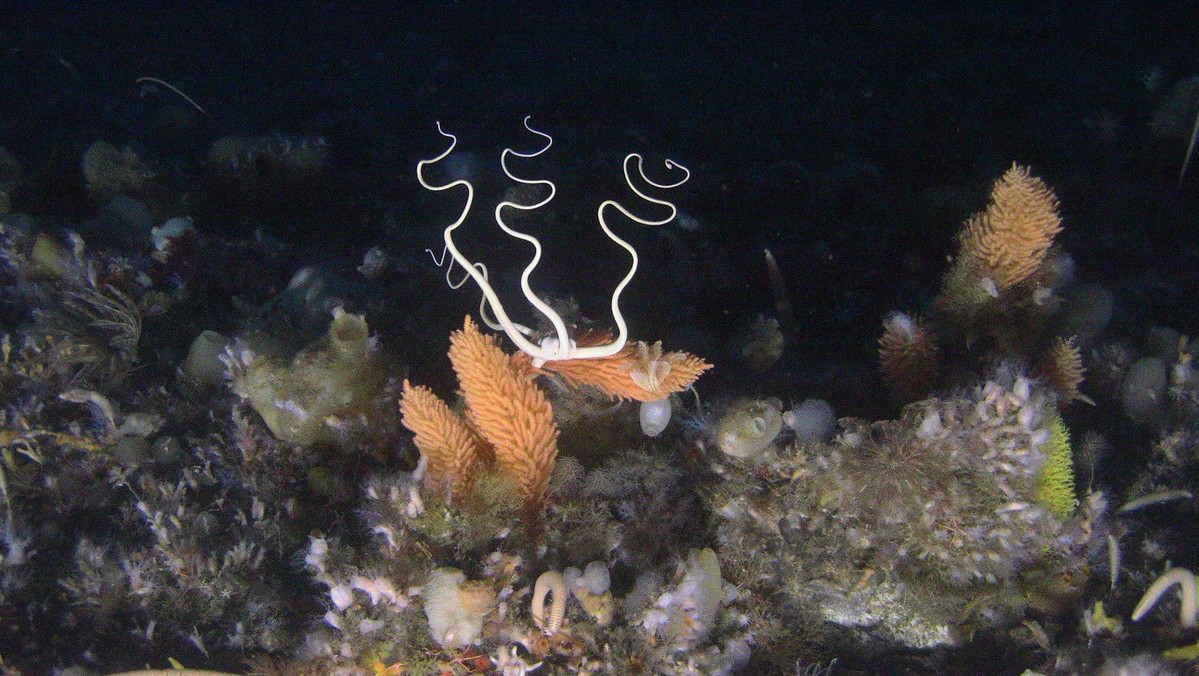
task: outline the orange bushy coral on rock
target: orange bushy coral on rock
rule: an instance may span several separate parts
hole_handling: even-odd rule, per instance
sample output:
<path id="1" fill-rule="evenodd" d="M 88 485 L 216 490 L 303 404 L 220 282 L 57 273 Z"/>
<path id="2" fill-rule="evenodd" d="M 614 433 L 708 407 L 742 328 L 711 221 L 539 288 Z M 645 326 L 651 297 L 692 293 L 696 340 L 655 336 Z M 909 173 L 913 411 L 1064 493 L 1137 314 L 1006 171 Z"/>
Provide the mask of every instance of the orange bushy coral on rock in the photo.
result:
<path id="1" fill-rule="evenodd" d="M 1083 374 L 1080 356 L 1066 344 L 1053 344 L 1039 360 L 1037 356 L 1046 350 L 1046 326 L 1061 305 L 1056 292 L 1071 282 L 1074 262 L 1053 241 L 1062 228 L 1058 199 L 1045 182 L 1017 163 L 993 184 L 988 207 L 966 220 L 958 236 L 958 251 L 933 303 L 929 324 L 925 325 L 896 312 L 884 320 L 884 333 L 880 340 L 880 362 L 885 380 L 895 399 L 906 403 L 925 396 L 940 384 L 942 374 L 953 374 L 1000 359 L 1015 359 L 1026 365 L 1039 363 L 1039 371 L 1057 387 L 1064 402 L 1081 398 L 1077 390 Z"/>
<path id="2" fill-rule="evenodd" d="M 529 517 L 536 515 L 545 503 L 549 482 L 558 452 L 558 431 L 549 399 L 535 381 L 538 374 L 558 373 L 574 386 L 590 385 L 615 398 L 654 402 L 684 389 L 712 365 L 685 352 L 663 352 L 660 344 L 632 343 L 610 357 L 553 361 L 536 368 L 525 352 L 510 356 L 502 351 L 495 336 L 484 335 L 468 316 L 462 330 L 452 333 L 449 353 L 466 405 L 465 417 L 458 415 L 428 389 L 405 382 L 401 408 L 404 426 L 415 434 L 414 441 L 425 461 L 425 484 L 441 488 L 448 486 L 452 497 L 459 498 L 468 490 L 475 476 L 493 464 L 519 488 Z M 589 339 L 602 340 L 607 337 L 597 334 Z"/>
<path id="3" fill-rule="evenodd" d="M 543 505 L 557 450 L 558 431 L 548 399 L 534 383 L 529 372 L 513 365 L 512 359 L 500 349 L 495 338 L 483 335 L 468 316 L 463 329 L 452 334 L 449 354 L 467 406 L 465 419 L 452 411 L 427 388 L 405 384 L 401 408 L 404 426 L 415 433 L 415 442 L 426 462 L 426 483 L 449 484 L 455 497 L 468 488 L 476 473 L 490 462 L 493 453 L 495 463 L 520 489 L 527 508 L 533 513 Z"/>
<path id="4" fill-rule="evenodd" d="M 1032 175 L 1026 167 L 1015 164 L 992 186 L 991 200 L 986 209 L 970 218 L 959 235 L 959 251 L 936 302 L 936 309 L 959 324 L 970 324 L 992 304 L 1009 304 L 1032 290 L 1022 288 L 1039 276 L 1050 252 L 1054 237 L 1062 230 L 1057 198 L 1042 180 Z"/>
<path id="5" fill-rule="evenodd" d="M 960 257 L 980 266 L 1003 292 L 1029 279 L 1043 262 L 1056 234 L 1061 231 L 1061 219 L 1058 213 L 1058 199 L 1041 179 L 1032 175 L 1027 167 L 1015 164 L 994 184 L 988 209 L 969 219 L 961 236 Z"/>
<path id="6" fill-rule="evenodd" d="M 449 353 L 467 406 L 467 419 L 494 448 L 497 463 L 520 487 L 527 505 L 540 506 L 543 502 L 557 452 L 558 428 L 554 422 L 551 406 L 543 391 L 512 364 L 512 359 L 500 349 L 495 338 L 481 333 L 474 321 L 466 317 L 463 330 L 452 333 Z"/>

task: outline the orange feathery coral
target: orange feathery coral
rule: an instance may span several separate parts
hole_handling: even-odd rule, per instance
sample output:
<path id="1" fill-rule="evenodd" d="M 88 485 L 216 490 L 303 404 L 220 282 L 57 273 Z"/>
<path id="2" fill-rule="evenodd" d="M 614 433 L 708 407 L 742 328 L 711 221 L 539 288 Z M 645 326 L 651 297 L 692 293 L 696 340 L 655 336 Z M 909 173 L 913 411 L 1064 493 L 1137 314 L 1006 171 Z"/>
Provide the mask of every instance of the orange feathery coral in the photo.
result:
<path id="1" fill-rule="evenodd" d="M 932 390 L 939 376 L 938 348 L 931 330 L 913 317 L 900 312 L 893 312 L 884 321 L 884 334 L 879 338 L 880 352 L 880 364 L 884 380 L 896 401 L 903 403 L 915 401 L 925 396 Z"/>
<path id="2" fill-rule="evenodd" d="M 1040 371 L 1059 396 L 1063 405 L 1078 399 L 1087 399 L 1078 391 L 1085 375 L 1085 369 L 1080 351 L 1076 344 L 1075 337 L 1056 338 L 1040 359 Z"/>
<path id="3" fill-rule="evenodd" d="M 449 354 L 468 408 L 467 419 L 493 447 L 496 460 L 502 470 L 520 486 L 527 507 L 532 511 L 543 504 L 556 455 L 558 430 L 549 401 L 528 375 L 522 373 L 499 347 L 495 338 L 483 335 L 468 315 L 461 331 L 452 333 Z"/>
<path id="4" fill-rule="evenodd" d="M 412 385 L 405 379 L 400 407 L 403 425 L 415 434 L 414 442 L 426 461 L 424 479 L 425 484 L 440 488 L 448 486 L 454 498 L 461 497 L 469 488 L 478 467 L 485 459 L 486 445 L 468 425 L 427 387 Z"/>
<path id="5" fill-rule="evenodd" d="M 1017 285 L 1030 278 L 1042 264 L 1056 235 L 1061 229 L 1057 198 L 1041 179 L 1031 175 L 1028 168 L 1015 164 L 994 184 L 987 209 L 968 220 L 961 236 L 960 258 L 980 266 L 1001 292 Z"/>
<path id="6" fill-rule="evenodd" d="M 522 367 L 535 372 L 551 372 L 561 375 L 573 386 L 587 385 L 595 387 L 609 397 L 647 402 L 660 400 L 675 392 L 687 389 L 701 374 L 713 366 L 700 358 L 685 352 L 663 352 L 660 341 L 651 345 L 644 342 L 629 343 L 616 354 L 601 358 L 548 361 L 538 369 L 532 367 L 528 355 L 515 355 Z M 581 337 L 579 341 L 581 345 L 594 339 L 604 343 L 602 334 L 591 338 Z"/>

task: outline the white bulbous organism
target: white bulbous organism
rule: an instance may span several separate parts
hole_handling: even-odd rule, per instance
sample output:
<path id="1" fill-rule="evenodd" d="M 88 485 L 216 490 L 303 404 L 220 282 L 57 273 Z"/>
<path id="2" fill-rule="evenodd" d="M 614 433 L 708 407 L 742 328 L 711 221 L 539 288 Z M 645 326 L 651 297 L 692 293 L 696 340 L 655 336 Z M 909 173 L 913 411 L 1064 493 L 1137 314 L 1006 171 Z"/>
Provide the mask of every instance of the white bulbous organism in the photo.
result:
<path id="1" fill-rule="evenodd" d="M 797 406 L 783 414 L 783 423 L 793 430 L 798 443 L 805 443 L 830 440 L 835 433 L 837 423 L 834 409 L 827 401 L 808 398 Z"/>
<path id="2" fill-rule="evenodd" d="M 657 437 L 665 428 L 671 419 L 672 407 L 669 397 L 654 401 L 641 403 L 639 418 L 643 433 L 651 437 Z"/>

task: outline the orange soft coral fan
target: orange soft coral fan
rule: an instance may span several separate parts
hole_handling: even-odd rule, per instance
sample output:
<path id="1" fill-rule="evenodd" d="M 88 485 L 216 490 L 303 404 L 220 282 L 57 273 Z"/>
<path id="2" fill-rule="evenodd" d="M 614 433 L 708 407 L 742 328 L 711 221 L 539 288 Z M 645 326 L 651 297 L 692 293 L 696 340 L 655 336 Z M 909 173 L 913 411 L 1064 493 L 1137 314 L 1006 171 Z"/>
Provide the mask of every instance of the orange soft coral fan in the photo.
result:
<path id="1" fill-rule="evenodd" d="M 495 338 L 483 335 L 468 316 L 463 329 L 452 334 L 449 354 L 467 406 L 465 419 L 454 412 L 427 388 L 405 382 L 401 407 L 404 425 L 415 434 L 414 442 L 425 460 L 425 484 L 437 487 L 449 486 L 453 498 L 462 497 L 480 473 L 494 462 L 520 489 L 532 527 L 544 502 L 557 451 L 558 430 L 549 401 L 532 380 L 532 375 L 527 368 L 521 368 L 500 349 Z"/>
<path id="2" fill-rule="evenodd" d="M 1014 164 L 993 186 L 990 202 L 985 210 L 968 219 L 959 235 L 959 251 L 934 303 L 935 316 L 953 331 L 942 345 L 956 345 L 961 338 L 967 347 L 982 339 L 1000 354 L 1009 355 L 1027 354 L 1058 302 L 1052 291 L 1068 281 L 1073 266 L 1069 258 L 1054 245 L 1054 238 L 1062 229 L 1057 198 L 1041 179 L 1031 175 L 1026 167 Z"/>
<path id="3" fill-rule="evenodd" d="M 1058 211 L 1058 199 L 1042 180 L 1032 175 L 1027 167 L 1015 164 L 993 185 L 990 204 L 984 212 L 977 214 L 968 221 L 961 236 L 960 257 L 978 265 L 996 284 L 1001 293 L 1029 279 L 1044 261 L 1055 236 L 1061 229 L 1061 220 Z"/>
<path id="4" fill-rule="evenodd" d="M 1049 272 L 1044 270 L 1054 238 L 1061 229 L 1057 198 L 1041 179 L 1031 175 L 1028 168 L 1015 164 L 993 185 L 990 202 L 986 209 L 970 218 L 959 235 L 959 251 L 936 302 L 937 310 L 961 325 L 970 325 L 990 306 L 1022 301 L 1030 296 L 1032 289 L 1023 289 Z"/>
<path id="5" fill-rule="evenodd" d="M 448 487 L 453 498 L 459 498 L 468 490 L 476 472 L 490 452 L 480 436 L 427 387 L 412 385 L 405 379 L 400 407 L 403 425 L 415 434 L 414 442 L 426 461 L 424 484 L 438 488 Z"/>
<path id="6" fill-rule="evenodd" d="M 712 365 L 700 358 L 685 352 L 663 352 L 660 341 L 651 345 L 641 341 L 625 345 L 619 352 L 608 357 L 549 361 L 535 369 L 527 355 L 519 354 L 513 358 L 522 368 L 543 373 L 551 372 L 562 376 L 573 386 L 590 385 L 610 397 L 648 402 L 661 400 L 673 393 L 685 390 Z M 610 338 L 607 334 L 599 333 L 579 337 L 580 344 L 590 340 L 601 342 Z"/>
<path id="7" fill-rule="evenodd" d="M 528 376 L 513 365 L 512 359 L 500 349 L 495 338 L 482 334 L 472 319 L 466 317 L 463 329 L 452 334 L 449 354 L 467 405 L 467 420 L 493 447 L 498 466 L 519 485 L 527 507 L 531 510 L 539 509 L 544 501 L 551 473 L 557 454 L 558 428 L 554 422 L 552 408 L 545 395 Z"/>

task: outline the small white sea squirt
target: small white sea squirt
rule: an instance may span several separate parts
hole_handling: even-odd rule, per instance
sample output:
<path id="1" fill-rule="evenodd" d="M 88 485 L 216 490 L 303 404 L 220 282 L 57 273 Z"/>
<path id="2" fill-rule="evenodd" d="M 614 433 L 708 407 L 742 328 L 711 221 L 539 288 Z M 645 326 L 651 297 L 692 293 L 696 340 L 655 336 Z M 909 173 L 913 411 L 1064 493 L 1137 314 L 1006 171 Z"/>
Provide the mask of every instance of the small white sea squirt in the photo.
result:
<path id="1" fill-rule="evenodd" d="M 667 397 L 656 401 L 641 403 L 639 417 L 642 430 L 645 435 L 651 437 L 657 437 L 663 432 L 671 418 L 672 411 L 671 398 Z"/>

